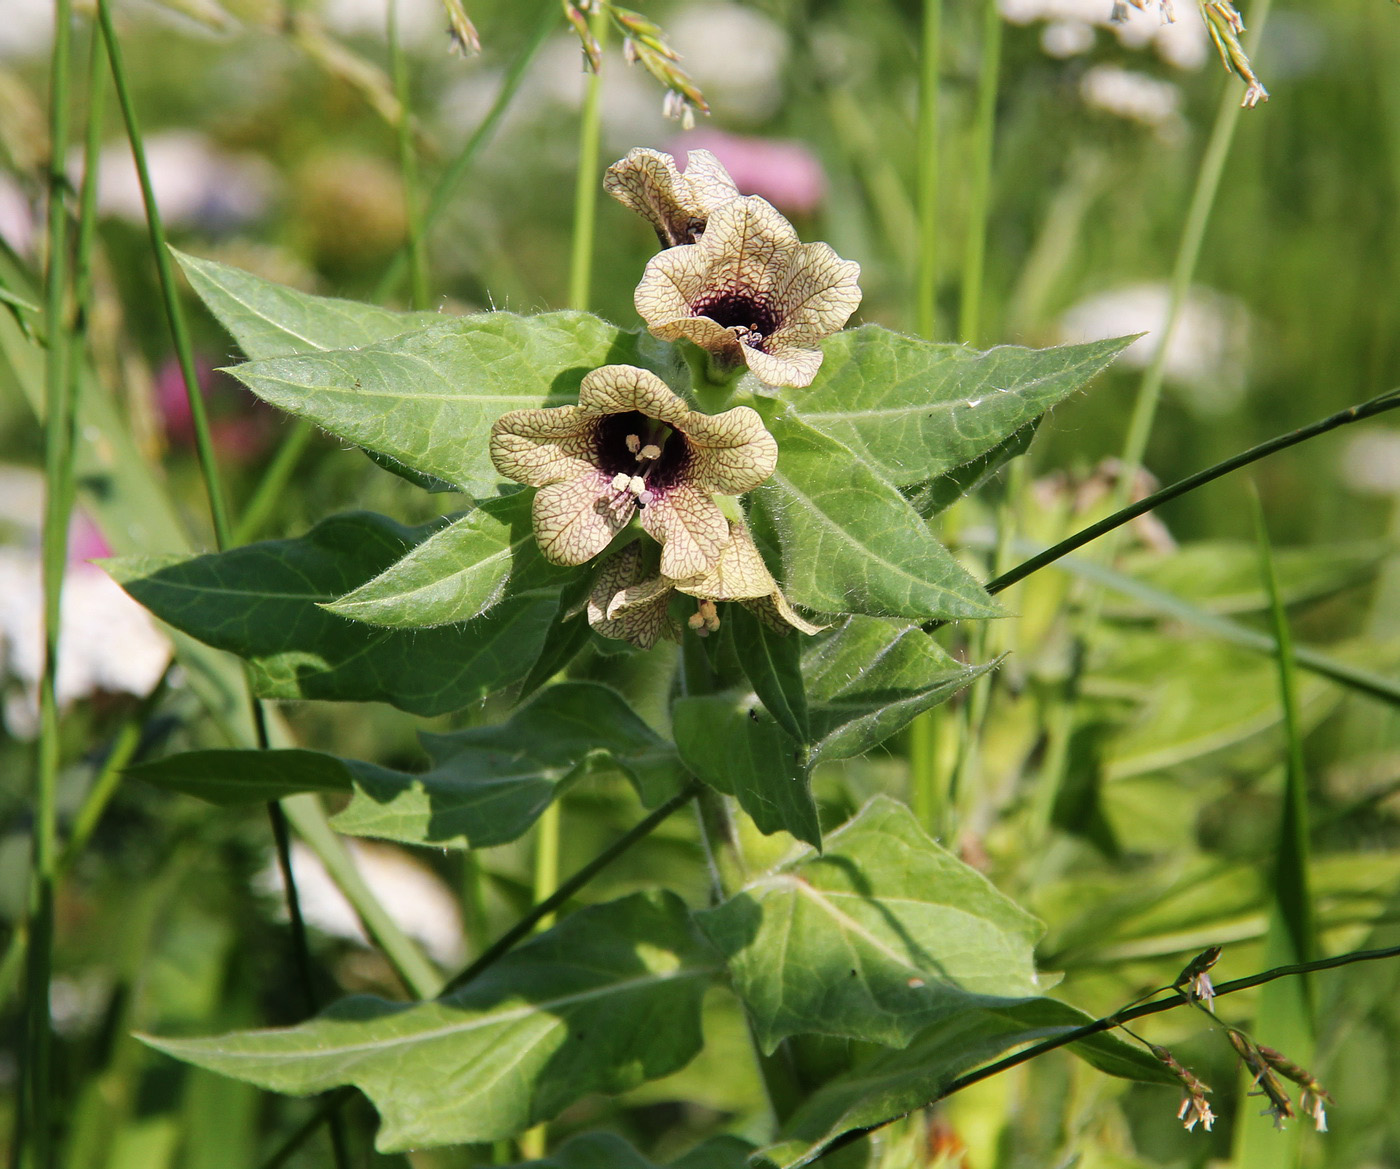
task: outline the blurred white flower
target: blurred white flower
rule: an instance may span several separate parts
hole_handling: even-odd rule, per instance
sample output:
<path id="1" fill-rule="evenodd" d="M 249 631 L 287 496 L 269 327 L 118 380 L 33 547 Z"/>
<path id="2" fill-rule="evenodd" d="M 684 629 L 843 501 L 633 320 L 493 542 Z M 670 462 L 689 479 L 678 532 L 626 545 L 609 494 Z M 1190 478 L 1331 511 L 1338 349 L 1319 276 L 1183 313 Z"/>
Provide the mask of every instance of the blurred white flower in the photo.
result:
<path id="1" fill-rule="evenodd" d="M 56 685 L 60 706 L 99 693 L 123 693 L 144 697 L 157 684 L 170 658 L 171 646 L 149 615 L 96 565 L 70 562 L 64 585 L 58 671 Z M 33 738 L 38 728 L 37 692 L 43 661 L 43 603 L 40 557 L 36 548 L 0 547 L 0 677 L 5 683 L 4 719 L 9 730 L 16 738 Z"/>
<path id="2" fill-rule="evenodd" d="M 342 36 L 361 36 L 381 41 L 387 40 L 388 0 L 323 0 L 322 16 L 327 28 Z M 416 48 L 431 47 L 434 40 L 445 53 L 448 43 L 448 22 L 441 0 L 397 0 L 398 35 L 402 44 Z"/>
<path id="3" fill-rule="evenodd" d="M 409 936 L 420 942 L 431 958 L 443 968 L 459 966 L 465 954 L 465 942 L 457 902 L 442 880 L 400 848 L 385 844 L 341 838 L 362 878 L 399 927 Z M 358 917 L 316 855 L 303 842 L 295 841 L 292 848 L 292 870 L 304 919 L 313 929 L 366 946 L 370 945 Z M 257 890 L 281 899 L 286 895 L 276 857 L 254 878 Z"/>
<path id="4" fill-rule="evenodd" d="M 1080 80 L 1080 94 L 1088 106 L 1152 127 L 1163 137 L 1174 137 L 1180 130 L 1181 93 L 1176 85 L 1141 72 L 1103 64 L 1088 69 Z"/>
<path id="5" fill-rule="evenodd" d="M 1095 44 L 1096 36 L 1092 24 L 1076 20 L 1054 20 L 1046 23 L 1041 31 L 1041 47 L 1046 54 L 1052 57 L 1063 59 L 1088 52 Z"/>
<path id="6" fill-rule="evenodd" d="M 1359 494 L 1385 496 L 1400 495 L 1400 429 L 1379 427 L 1362 430 L 1349 438 L 1342 448 L 1339 468 L 1342 480 L 1349 489 Z"/>
<path id="7" fill-rule="evenodd" d="M 727 118 L 751 123 L 764 122 L 776 112 L 783 98 L 782 78 L 789 47 L 786 32 L 770 18 L 752 8 L 721 0 L 706 0 L 688 5 L 666 24 L 671 43 L 681 57 L 683 66 L 701 88 L 715 111 Z"/>
<path id="8" fill-rule="evenodd" d="M 259 218 L 270 204 L 275 185 L 275 171 L 267 161 L 255 155 L 226 153 L 201 133 L 181 130 L 154 134 L 145 139 L 147 162 L 160 214 L 167 224 L 217 230 L 239 226 Z M 102 214 L 145 223 L 145 210 L 136 170 L 128 144 L 123 140 L 104 147 L 99 159 L 98 209 Z M 81 155 L 76 152 L 69 165 L 76 178 L 81 170 Z"/>
<path id="9" fill-rule="evenodd" d="M 37 214 L 29 199 L 19 185 L 8 175 L 0 174 L 0 237 L 19 255 L 29 255 L 37 228 Z"/>
<path id="10" fill-rule="evenodd" d="M 54 20 L 54 0 L 4 0 L 3 18 L 0 22 L 0 60 L 39 56 L 48 52 L 52 37 Z"/>
<path id="11" fill-rule="evenodd" d="M 1125 48 L 1138 49 L 1150 46 L 1164 61 L 1178 68 L 1197 69 L 1205 63 L 1209 50 L 1209 36 L 1197 7 L 1191 3 L 1176 6 L 1174 22 L 1164 23 L 1157 9 L 1143 10 L 1127 3 L 1124 19 L 1114 21 L 1114 0 L 999 0 L 1001 12 L 1009 22 L 1021 25 L 1042 21 L 1095 26 L 1111 30 Z M 1054 49 L 1067 43 L 1062 32 L 1047 43 L 1043 36 L 1042 43 L 1048 53 L 1057 56 L 1073 55 Z"/>
<path id="12" fill-rule="evenodd" d="M 1199 414 L 1214 415 L 1232 410 L 1244 396 L 1249 353 L 1249 313 L 1240 302 L 1211 290 L 1195 287 L 1181 310 L 1166 352 L 1164 376 L 1186 403 Z M 1166 321 L 1170 293 L 1165 283 L 1145 283 L 1098 294 L 1081 301 L 1062 314 L 1058 326 L 1059 341 L 1073 343 L 1143 332 L 1147 334 L 1129 346 L 1117 361 L 1129 367 L 1144 368 L 1150 363 Z"/>

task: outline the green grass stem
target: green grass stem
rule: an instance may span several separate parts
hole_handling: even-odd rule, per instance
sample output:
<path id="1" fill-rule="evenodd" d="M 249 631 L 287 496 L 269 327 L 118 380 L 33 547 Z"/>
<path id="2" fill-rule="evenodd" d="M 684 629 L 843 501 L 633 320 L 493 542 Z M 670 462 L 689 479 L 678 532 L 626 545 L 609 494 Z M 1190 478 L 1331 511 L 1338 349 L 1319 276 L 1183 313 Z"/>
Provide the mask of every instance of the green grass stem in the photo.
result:
<path id="1" fill-rule="evenodd" d="M 1270 882 L 1266 892 L 1269 922 L 1264 947 L 1266 963 L 1306 963 L 1317 955 L 1315 913 L 1309 889 L 1309 819 L 1295 661 L 1289 625 L 1279 587 L 1263 511 L 1257 493 L 1252 493 L 1261 574 L 1269 599 L 1285 741 L 1283 787 Z M 1270 984 L 1260 991 L 1252 1033 L 1302 1066 L 1313 1062 L 1315 1025 L 1310 976 Z M 1235 1125 L 1235 1164 L 1241 1169 L 1279 1169 L 1300 1163 L 1302 1118 L 1281 1133 L 1254 1116 L 1245 1116 Z M 1247 1072 L 1243 1072 L 1242 1093 L 1253 1087 Z"/>
<path id="2" fill-rule="evenodd" d="M 97 0 L 97 13 L 106 47 L 114 85 L 125 124 L 141 190 L 164 309 L 190 407 L 198 459 L 208 500 L 216 547 L 221 550 L 230 546 L 231 530 L 223 497 L 207 414 L 197 376 L 189 333 L 179 298 L 165 232 L 151 182 L 141 131 L 111 14 L 110 0 Z"/>
<path id="3" fill-rule="evenodd" d="M 1279 920 L 1286 934 L 1290 961 L 1307 962 L 1316 957 L 1315 912 L 1309 890 L 1309 817 L 1306 770 L 1302 748 L 1303 728 L 1299 710 L 1297 664 L 1292 638 L 1275 568 L 1262 505 L 1255 493 L 1254 500 L 1261 573 L 1270 599 L 1270 614 L 1278 668 L 1280 699 L 1286 743 L 1285 775 L 1273 885 Z M 1306 992 L 1309 985 L 1307 978 L 1298 980 Z"/>
<path id="4" fill-rule="evenodd" d="M 921 26 L 918 118 L 916 132 L 916 186 L 914 203 L 917 226 L 917 257 L 915 267 L 915 332 L 928 339 L 937 338 L 939 143 L 939 91 L 942 45 L 942 0 L 923 0 Z M 921 823 L 933 834 L 940 835 L 947 802 L 940 777 L 945 773 L 939 764 L 939 749 L 951 728 L 949 714 L 937 707 L 922 714 L 911 723 L 908 740 L 910 803 Z"/>
<path id="5" fill-rule="evenodd" d="M 315 424 L 306 418 L 297 418 L 291 422 L 286 434 L 242 511 L 234 530 L 232 540 L 234 546 L 240 546 L 261 537 L 276 510 L 282 501 L 303 454 L 314 437 L 316 430 Z"/>
<path id="6" fill-rule="evenodd" d="M 319 800 L 312 793 L 284 798 L 281 806 L 290 824 L 313 851 L 360 918 L 369 936 L 373 938 L 413 996 L 419 999 L 429 999 L 441 992 L 443 977 L 411 940 L 405 936 L 365 882 L 344 843 L 331 827 Z"/>
<path id="7" fill-rule="evenodd" d="M 430 303 L 428 265 L 420 205 L 418 160 L 413 135 L 408 64 L 399 33 L 399 0 L 388 0 L 387 35 L 392 80 L 400 111 L 396 131 L 401 180 L 404 200 L 411 307 L 416 310 L 427 309 Z"/>
<path id="8" fill-rule="evenodd" d="M 1337 428 L 1367 419 L 1400 407 L 1400 389 L 1394 389 L 1361 403 L 1346 408 L 1308 425 L 1275 437 L 1173 483 L 1085 528 L 994 578 L 986 586 L 988 592 L 996 594 L 1064 556 L 1170 501 L 1185 495 L 1212 481 L 1279 451 L 1312 439 Z"/>
<path id="9" fill-rule="evenodd" d="M 991 176 L 994 149 L 996 110 L 999 92 L 1002 20 L 997 0 L 984 0 L 981 61 L 979 73 L 969 174 L 970 188 L 970 207 L 966 229 L 959 311 L 959 339 L 965 344 L 976 345 L 980 336 L 987 233 L 990 214 Z"/>
<path id="10" fill-rule="evenodd" d="M 1123 473 L 1118 484 L 1118 500 L 1125 499 L 1136 468 L 1141 468 L 1160 401 L 1168 349 L 1186 301 L 1198 264 L 1204 239 L 1216 201 L 1242 109 L 1233 78 L 1225 87 L 1197 176 L 1170 278 L 1167 312 L 1150 361 L 1143 374 L 1122 449 Z M 1252 58 L 1273 0 L 1258 0 L 1250 8 L 1251 28 L 1245 47 Z"/>
<path id="11" fill-rule="evenodd" d="M 35 1169 L 48 1169 L 54 1163 L 52 1095 L 52 1026 L 50 1007 L 54 929 L 54 899 L 57 864 L 57 794 L 61 744 L 56 686 L 60 641 L 61 605 L 72 502 L 74 404 L 69 337 L 70 281 L 68 183 L 65 167 L 70 122 L 72 14 L 70 0 L 56 0 L 50 80 L 47 252 L 44 291 L 44 326 L 48 343 L 45 358 L 44 474 L 45 498 L 42 544 L 44 656 L 39 688 L 39 728 L 32 866 L 32 940 L 28 953 L 25 1006 L 26 1044 L 19 1115 L 15 1118 L 14 1160 L 19 1160 L 27 1140 Z"/>
<path id="12" fill-rule="evenodd" d="M 587 312 L 590 300 L 595 242 L 596 212 L 600 182 L 601 104 L 603 78 L 601 71 L 588 74 L 579 128 L 579 147 L 574 200 L 574 210 L 568 298 L 568 307 Z M 609 20 L 606 12 L 600 8 L 590 20 L 590 27 L 600 48 L 606 48 Z"/>
<path id="13" fill-rule="evenodd" d="M 485 117 L 436 183 L 422 218 L 421 237 L 426 241 L 484 148 L 491 140 L 506 112 L 519 90 L 535 57 L 562 18 L 557 0 L 541 0 L 537 20 L 528 40 L 510 66 L 494 101 Z M 377 285 L 371 299 L 381 304 L 399 284 L 408 265 L 408 249 L 400 249 Z"/>
<path id="14" fill-rule="evenodd" d="M 915 203 L 918 226 L 918 251 L 915 298 L 915 328 L 919 335 L 933 340 L 937 330 L 938 251 L 937 247 L 938 205 L 939 90 L 942 41 L 942 0 L 924 0 L 922 8 L 922 30 L 920 56 L 919 99 L 916 145 L 916 192 Z"/>

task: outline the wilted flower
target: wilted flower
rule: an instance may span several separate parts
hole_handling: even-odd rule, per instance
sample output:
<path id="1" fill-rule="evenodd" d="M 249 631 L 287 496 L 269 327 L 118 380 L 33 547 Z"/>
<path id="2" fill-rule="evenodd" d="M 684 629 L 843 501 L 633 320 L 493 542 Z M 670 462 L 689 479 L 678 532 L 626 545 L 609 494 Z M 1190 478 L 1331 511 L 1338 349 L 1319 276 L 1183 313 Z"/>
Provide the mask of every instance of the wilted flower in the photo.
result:
<path id="1" fill-rule="evenodd" d="M 746 606 L 764 622 L 784 634 L 791 628 L 813 635 L 824 628 L 808 622 L 795 613 L 765 565 L 744 523 L 730 520 L 728 541 L 710 569 L 684 579 L 671 579 L 645 566 L 639 544 L 635 543 L 613 555 L 605 563 L 587 604 L 589 622 L 601 635 L 625 640 L 646 649 L 662 638 L 679 639 L 679 626 L 669 614 L 670 599 L 676 591 L 695 598 L 698 606 L 687 622 L 701 637 L 719 629 L 720 621 L 715 602 L 736 601 Z"/>
<path id="2" fill-rule="evenodd" d="M 579 565 L 603 550 L 641 508 L 641 526 L 662 545 L 661 574 L 673 578 L 690 577 L 712 567 L 729 537 L 727 522 L 712 494 L 739 494 L 759 486 L 776 467 L 777 447 L 754 410 L 739 406 L 714 416 L 693 411 L 652 372 L 626 365 L 609 365 L 590 372 L 582 381 L 578 405 L 514 411 L 497 420 L 492 429 L 489 455 L 500 474 L 539 489 L 532 506 L 535 534 L 545 558 L 557 564 Z"/>
<path id="3" fill-rule="evenodd" d="M 604 561 L 586 604 L 587 620 L 601 636 L 626 641 L 642 649 L 648 649 L 663 639 L 679 641 L 680 625 L 669 613 L 669 601 L 673 590 L 652 566 L 645 564 L 642 542 L 634 541 Z"/>
<path id="4" fill-rule="evenodd" d="M 842 328 L 860 302 L 859 264 L 843 260 L 825 243 L 802 244 L 790 223 L 765 200 L 751 196 L 731 200 L 714 210 L 698 243 L 664 250 L 652 258 L 635 293 L 635 306 L 653 334 L 664 340 L 689 339 L 731 367 L 746 363 L 759 378 L 770 385 L 807 386 L 815 376 L 823 358 L 816 342 Z"/>
<path id="5" fill-rule="evenodd" d="M 672 155 L 644 148 L 630 150 L 625 158 L 609 167 L 604 178 L 604 191 L 651 222 L 663 248 L 692 244 L 702 235 L 712 212 L 723 204 L 739 196 L 739 191 L 725 169 L 710 151 L 698 150 L 689 152 L 684 172 L 679 171 Z"/>

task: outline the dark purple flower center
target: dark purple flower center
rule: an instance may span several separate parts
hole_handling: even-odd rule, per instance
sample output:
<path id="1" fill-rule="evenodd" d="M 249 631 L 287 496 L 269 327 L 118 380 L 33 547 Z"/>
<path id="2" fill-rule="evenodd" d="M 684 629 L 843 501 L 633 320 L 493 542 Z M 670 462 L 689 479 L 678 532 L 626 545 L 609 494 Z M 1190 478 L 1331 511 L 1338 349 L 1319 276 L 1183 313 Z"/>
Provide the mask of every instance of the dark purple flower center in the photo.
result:
<path id="1" fill-rule="evenodd" d="M 754 349 L 764 350 L 764 343 L 777 329 L 781 323 L 779 316 L 767 302 L 744 292 L 732 291 L 708 296 L 696 303 L 692 309 L 696 316 L 707 317 L 724 327 L 738 329 L 740 342 Z"/>
<path id="2" fill-rule="evenodd" d="M 661 494 L 684 481 L 691 461 L 691 451 L 685 437 L 668 426 L 637 411 L 605 415 L 596 422 L 593 436 L 596 466 L 611 477 L 621 473 L 642 478 L 651 492 Z M 650 458 L 649 447 L 657 448 L 659 453 Z"/>

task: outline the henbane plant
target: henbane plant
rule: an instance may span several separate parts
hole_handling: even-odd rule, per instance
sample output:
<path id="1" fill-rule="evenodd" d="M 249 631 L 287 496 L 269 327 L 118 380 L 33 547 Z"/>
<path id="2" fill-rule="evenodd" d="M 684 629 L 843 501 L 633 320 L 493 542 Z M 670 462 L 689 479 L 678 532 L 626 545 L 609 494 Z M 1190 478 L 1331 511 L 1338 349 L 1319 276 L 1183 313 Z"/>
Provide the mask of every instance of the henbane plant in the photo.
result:
<path id="1" fill-rule="evenodd" d="M 593 1093 L 617 1094 L 680 1069 L 702 1048 L 701 1003 L 714 985 L 737 997 L 762 1057 L 805 1037 L 850 1041 L 845 1063 L 782 1118 L 765 1150 L 717 1144 L 712 1164 L 795 1166 L 932 1099 L 999 1054 L 1058 1034 L 1091 1066 L 1118 1077 L 1188 1087 L 1184 1123 L 1206 1122 L 1205 1086 L 1154 1048 L 1127 1042 L 1044 990 L 1033 956 L 1040 923 L 928 835 L 904 805 L 881 796 L 826 832 L 809 784 L 817 764 L 860 756 L 997 665 L 953 659 L 928 632 L 946 623 L 1006 618 L 996 600 L 934 535 L 938 510 L 966 487 L 962 467 L 994 468 L 1024 447 L 1013 440 L 1109 364 L 1130 338 L 1043 350 L 938 345 L 871 325 L 842 329 L 858 302 L 857 265 L 797 234 L 764 200 L 739 195 L 712 159 L 634 152 L 611 170 L 607 189 L 652 221 L 663 248 L 642 273 L 636 303 L 648 329 L 624 329 L 582 312 L 427 319 L 303 295 L 207 260 L 181 258 L 192 284 L 251 359 L 231 372 L 258 397 L 321 426 L 411 481 L 465 495 L 459 514 L 415 529 L 367 512 L 327 518 L 305 535 L 201 556 L 113 560 L 109 569 L 132 595 L 181 632 L 244 658 L 260 698 L 383 701 L 418 716 L 457 711 L 490 696 L 512 708 L 501 723 L 422 738 L 431 766 L 417 774 L 302 749 L 185 752 L 134 769 L 145 780 L 227 805 L 311 792 L 340 796 L 339 832 L 464 851 L 516 841 L 582 778 L 603 770 L 626 777 L 648 815 L 634 832 L 698 799 L 715 863 L 713 904 L 696 908 L 660 886 L 577 911 L 525 942 L 544 905 L 433 998 L 411 1003 L 347 997 L 298 1027 L 149 1042 L 177 1058 L 280 1092 L 306 1094 L 354 1085 L 376 1105 L 382 1151 L 514 1138 Z M 617 654 L 671 655 L 659 715 L 647 720 L 584 665 Z M 748 827 L 787 844 L 760 858 Z"/>

